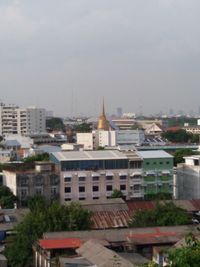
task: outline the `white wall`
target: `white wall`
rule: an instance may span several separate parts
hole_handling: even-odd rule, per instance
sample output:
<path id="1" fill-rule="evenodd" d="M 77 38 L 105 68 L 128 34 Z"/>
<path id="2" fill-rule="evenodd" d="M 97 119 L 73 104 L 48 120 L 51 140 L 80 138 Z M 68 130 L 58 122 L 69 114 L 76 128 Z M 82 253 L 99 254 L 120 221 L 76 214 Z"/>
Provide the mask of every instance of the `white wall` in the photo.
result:
<path id="1" fill-rule="evenodd" d="M 77 140 L 77 144 L 81 144 L 83 145 L 85 150 L 93 150 L 93 133 L 77 133 L 76 136 Z"/>

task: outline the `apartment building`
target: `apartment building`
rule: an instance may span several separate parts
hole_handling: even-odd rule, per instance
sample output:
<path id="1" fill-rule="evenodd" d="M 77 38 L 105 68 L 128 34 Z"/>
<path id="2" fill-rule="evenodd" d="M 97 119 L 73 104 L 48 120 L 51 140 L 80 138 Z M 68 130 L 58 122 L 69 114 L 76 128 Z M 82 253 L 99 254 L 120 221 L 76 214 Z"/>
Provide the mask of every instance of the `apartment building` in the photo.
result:
<path id="1" fill-rule="evenodd" d="M 141 158 L 143 161 L 142 167 L 143 171 L 143 179 L 144 197 L 148 199 L 148 196 L 157 194 L 158 193 L 165 193 L 173 195 L 173 156 L 166 152 L 161 150 L 159 151 L 160 150 L 156 151 L 139 151 L 138 154 Z"/>
<path id="2" fill-rule="evenodd" d="M 4 166 L 3 175 L 3 184 L 10 188 L 14 194 L 18 197 L 20 207 L 21 206 L 26 206 L 28 198 L 38 195 L 42 195 L 48 200 L 59 199 L 59 182 L 60 178 L 58 172 L 56 172 L 54 163 L 48 162 L 36 162 L 35 164 L 15 163 L 11 163 Z"/>
<path id="3" fill-rule="evenodd" d="M 77 200 L 105 199 L 111 197 L 113 192 L 115 189 L 120 190 L 127 199 L 134 198 L 143 198 L 143 190 L 141 185 L 142 181 L 142 159 L 134 152 L 130 152 L 125 154 L 116 150 L 107 150 L 105 151 L 76 151 L 52 153 L 50 157 L 53 162 L 59 166 L 60 172 L 60 200 L 62 204 L 64 201 Z"/>
<path id="4" fill-rule="evenodd" d="M 15 105 L 8 105 L 1 103 L 0 106 L 0 135 L 4 135 L 3 136 L 11 134 L 21 134 L 23 135 L 33 133 L 42 133 L 46 131 L 46 120 L 45 109 L 37 108 L 33 107 L 27 108 L 22 109 Z"/>

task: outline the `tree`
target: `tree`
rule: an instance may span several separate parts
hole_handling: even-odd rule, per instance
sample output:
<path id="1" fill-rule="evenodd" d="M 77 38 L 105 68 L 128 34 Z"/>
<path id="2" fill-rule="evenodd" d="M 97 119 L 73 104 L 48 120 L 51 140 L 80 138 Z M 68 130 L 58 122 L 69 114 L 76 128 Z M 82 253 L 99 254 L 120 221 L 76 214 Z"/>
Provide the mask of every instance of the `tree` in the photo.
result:
<path id="1" fill-rule="evenodd" d="M 11 188 L 9 188 L 5 186 L 0 186 L 0 206 L 3 208 L 8 208 L 6 209 L 14 208 L 14 203 L 18 202 L 17 201 L 17 198 L 10 189 Z"/>
<path id="2" fill-rule="evenodd" d="M 7 244 L 5 253 L 8 259 L 9 266 L 14 267 L 27 267 L 32 266 L 32 245 L 40 238 L 44 232 L 53 231 L 59 231 L 82 230 L 89 230 L 91 227 L 91 214 L 88 210 L 84 210 L 79 204 L 75 203 L 71 203 L 65 206 L 58 203 L 60 202 L 54 201 L 53 203 L 49 203 L 42 197 L 34 197 L 28 201 L 30 212 L 26 215 L 21 223 L 17 226 L 15 230 L 18 233 L 14 237 L 11 243 Z"/>
<path id="3" fill-rule="evenodd" d="M 132 216 L 132 218 L 129 224 L 130 226 L 141 227 L 163 226 L 183 225 L 191 223 L 190 222 L 190 218 L 186 211 L 186 210 L 176 206 L 173 202 L 169 201 L 171 202 L 157 202 L 155 208 L 151 210 L 137 210 Z"/>
<path id="4" fill-rule="evenodd" d="M 114 189 L 114 191 L 112 193 L 111 198 L 122 198 L 124 196 L 122 192 L 120 190 Z"/>
<path id="5" fill-rule="evenodd" d="M 191 232 L 190 234 L 186 236 L 185 241 L 186 244 L 180 248 L 173 249 L 169 250 L 169 266 L 172 267 L 196 267 L 200 266 L 200 241 L 196 239 L 194 235 Z"/>
<path id="6" fill-rule="evenodd" d="M 184 148 L 186 149 L 180 149 L 176 150 L 175 154 L 174 155 L 174 162 L 175 166 L 179 163 L 180 163 L 184 162 L 184 158 L 183 157 L 192 155 L 196 155 L 200 154 L 196 151 L 194 151 L 191 149 Z"/>
<path id="7" fill-rule="evenodd" d="M 90 123 L 85 123 L 84 121 L 84 123 L 77 125 L 74 126 L 74 131 L 77 132 L 85 133 L 93 131 L 92 130 L 92 124 Z"/>
<path id="8" fill-rule="evenodd" d="M 185 130 L 181 129 L 180 129 L 176 131 L 167 131 L 162 133 L 162 137 L 167 139 L 169 141 L 175 143 L 198 143 L 199 141 L 199 136 L 191 133 L 187 133 Z"/>
<path id="9" fill-rule="evenodd" d="M 42 153 L 44 154 L 40 154 L 31 156 L 24 158 L 24 162 L 27 163 L 38 161 L 49 161 L 49 154 L 47 153 Z"/>
<path id="10" fill-rule="evenodd" d="M 62 119 L 57 117 L 52 117 L 54 118 L 48 118 L 46 121 L 46 125 L 47 129 L 49 129 L 51 131 L 56 130 L 60 131 L 64 131 L 65 130 L 65 126 Z"/>

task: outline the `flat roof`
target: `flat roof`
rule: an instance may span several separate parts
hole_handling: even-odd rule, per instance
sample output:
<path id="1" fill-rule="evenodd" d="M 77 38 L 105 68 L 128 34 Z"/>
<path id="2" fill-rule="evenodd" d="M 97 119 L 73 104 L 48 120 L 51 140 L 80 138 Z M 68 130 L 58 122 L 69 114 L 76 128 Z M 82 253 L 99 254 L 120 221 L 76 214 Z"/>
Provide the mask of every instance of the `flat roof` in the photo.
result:
<path id="1" fill-rule="evenodd" d="M 138 155 L 142 157 L 143 159 L 158 158 L 173 158 L 173 156 L 172 155 L 168 153 L 163 150 L 157 150 L 155 151 L 138 151 Z"/>
<path id="2" fill-rule="evenodd" d="M 40 247 L 42 247 L 44 249 L 54 249 L 71 248 L 79 248 L 81 246 L 82 242 L 79 238 L 65 238 L 61 239 L 40 239 L 39 242 Z"/>
<path id="3" fill-rule="evenodd" d="M 102 151 L 102 150 L 100 151 L 74 151 L 56 152 L 52 153 L 53 156 L 59 161 L 64 161 L 83 160 L 99 160 L 103 159 L 107 160 L 112 159 L 127 159 L 126 155 L 123 153 L 119 151 L 115 150 L 108 150 Z"/>

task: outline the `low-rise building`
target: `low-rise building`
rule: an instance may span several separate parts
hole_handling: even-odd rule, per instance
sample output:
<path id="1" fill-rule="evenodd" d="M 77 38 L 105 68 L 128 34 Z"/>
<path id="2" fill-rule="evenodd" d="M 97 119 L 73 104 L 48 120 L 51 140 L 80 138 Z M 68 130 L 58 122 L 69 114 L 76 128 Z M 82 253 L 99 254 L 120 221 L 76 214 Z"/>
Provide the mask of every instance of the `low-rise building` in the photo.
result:
<path id="1" fill-rule="evenodd" d="M 156 150 L 158 151 L 139 151 L 138 153 L 141 158 L 142 158 L 143 162 L 143 167 L 142 165 L 143 173 L 143 180 L 144 194 L 147 199 L 149 195 L 154 195 L 158 193 L 166 193 L 171 195 L 172 197 L 173 193 L 173 156 L 166 152 L 161 150 Z"/>
<path id="2" fill-rule="evenodd" d="M 26 206 L 28 198 L 37 195 L 42 195 L 48 200 L 58 199 L 59 195 L 59 174 L 56 172 L 54 164 L 50 162 L 36 162 L 35 164 L 15 163 L 11 163 L 4 166 L 3 175 L 4 184 L 11 189 L 14 194 L 18 197 L 18 201 L 20 206 Z"/>
<path id="3" fill-rule="evenodd" d="M 141 186 L 135 189 L 135 185 L 141 184 L 142 180 L 137 178 L 142 176 L 142 160 L 135 152 L 123 153 L 116 150 L 105 150 L 103 151 L 84 151 L 64 152 L 52 153 L 50 156 L 52 161 L 58 165 L 60 169 L 60 198 L 61 202 L 72 200 L 101 199 L 110 198 L 115 189 L 120 190 L 123 194 L 125 198 L 143 198 L 143 191 Z"/>

